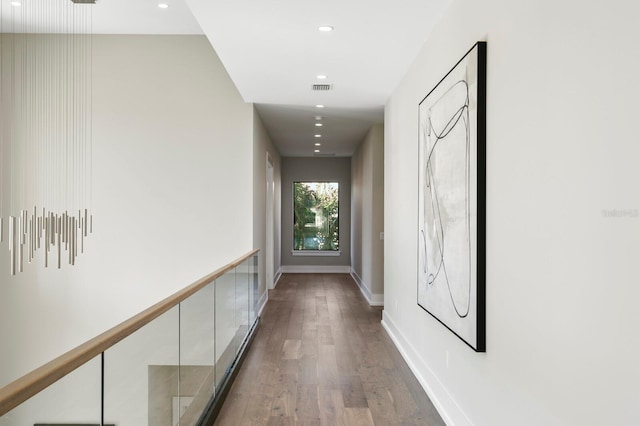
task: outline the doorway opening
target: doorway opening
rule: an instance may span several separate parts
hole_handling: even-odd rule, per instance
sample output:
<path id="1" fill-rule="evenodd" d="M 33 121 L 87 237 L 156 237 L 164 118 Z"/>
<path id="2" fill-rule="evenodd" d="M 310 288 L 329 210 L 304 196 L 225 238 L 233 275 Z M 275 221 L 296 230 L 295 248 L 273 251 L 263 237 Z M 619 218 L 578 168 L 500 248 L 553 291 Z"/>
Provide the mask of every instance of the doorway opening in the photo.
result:
<path id="1" fill-rule="evenodd" d="M 265 271 L 266 289 L 274 289 L 274 226 L 275 197 L 274 168 L 274 164 L 268 152 L 266 158 L 266 210 L 265 214 L 266 222 L 265 266 Z"/>

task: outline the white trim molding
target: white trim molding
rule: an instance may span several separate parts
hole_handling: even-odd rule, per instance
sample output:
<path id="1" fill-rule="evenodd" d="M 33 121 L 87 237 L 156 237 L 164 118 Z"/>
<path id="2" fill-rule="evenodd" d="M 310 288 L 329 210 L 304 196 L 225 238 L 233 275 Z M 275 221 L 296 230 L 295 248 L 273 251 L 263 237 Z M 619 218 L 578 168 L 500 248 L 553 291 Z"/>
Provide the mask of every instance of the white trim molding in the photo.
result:
<path id="1" fill-rule="evenodd" d="M 322 265 L 284 265 L 280 268 L 282 273 L 346 273 L 346 274 L 350 273 L 350 266 L 344 266 Z"/>
<path id="2" fill-rule="evenodd" d="M 282 267 L 279 267 L 274 277 L 273 288 L 275 289 L 282 275 Z"/>
<path id="3" fill-rule="evenodd" d="M 257 316 L 261 316 L 264 309 L 268 301 L 268 290 L 265 290 L 265 291 L 258 301 L 258 311 Z"/>
<path id="4" fill-rule="evenodd" d="M 341 251 L 317 250 L 291 250 L 291 255 L 293 256 L 326 257 L 337 257 L 341 256 Z"/>
<path id="5" fill-rule="evenodd" d="M 452 396 L 443 385 L 433 371 L 423 360 L 419 354 L 406 338 L 387 313 L 383 309 L 383 317 L 381 324 L 388 334 L 439 413 L 447 425 L 472 426 L 473 424 Z M 417 368 L 416 363 L 420 364 L 420 369 Z M 421 371 L 426 373 L 424 376 Z"/>
<path id="6" fill-rule="evenodd" d="M 350 275 L 358 285 L 361 292 L 367 301 L 370 306 L 384 306 L 384 294 L 371 293 L 370 289 L 366 285 L 353 268 L 350 268 Z"/>

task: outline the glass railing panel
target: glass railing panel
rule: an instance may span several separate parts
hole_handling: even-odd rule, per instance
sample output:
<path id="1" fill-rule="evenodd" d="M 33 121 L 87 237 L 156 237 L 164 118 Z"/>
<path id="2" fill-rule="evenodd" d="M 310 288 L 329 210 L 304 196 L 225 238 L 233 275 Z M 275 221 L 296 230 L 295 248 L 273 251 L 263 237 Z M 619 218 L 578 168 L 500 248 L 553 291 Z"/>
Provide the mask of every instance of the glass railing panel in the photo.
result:
<path id="1" fill-rule="evenodd" d="M 247 259 L 237 267 L 236 272 L 236 328 L 235 343 L 238 351 L 247 334 L 250 324 L 250 279 L 252 271 L 251 259 Z"/>
<path id="2" fill-rule="evenodd" d="M 236 319 L 236 271 L 235 269 L 220 277 L 215 282 L 214 288 L 215 296 L 215 355 L 216 359 L 215 374 L 215 382 L 216 388 L 219 388 L 227 373 L 228 369 L 234 358 L 238 348 L 235 337 L 237 332 Z"/>
<path id="3" fill-rule="evenodd" d="M 226 379 L 247 336 L 257 317 L 258 299 L 258 254 L 247 259 L 231 270 L 107 350 L 96 358 L 86 363 L 18 407 L 0 417 L 0 426 L 25 425 L 99 425 L 104 418 L 104 425 L 132 426 L 147 425 L 192 425 L 196 423 L 221 384 Z M 95 354 L 130 331 L 133 322 L 145 323 L 150 311 L 146 311 L 109 331 L 108 336 L 90 344 L 88 348 L 82 347 L 68 353 L 71 364 L 89 354 Z M 188 293 L 184 291 L 167 300 L 167 304 L 174 304 Z M 54 376 L 68 367 L 59 365 L 52 370 Z M 14 396 L 7 393 L 4 397 L 8 401 Z"/>
<path id="4" fill-rule="evenodd" d="M 167 424 L 176 425 L 180 410 L 179 371 L 179 305 L 171 309 L 117 344 L 105 352 L 105 390 L 104 413 L 105 423 L 123 426 L 156 425 Z"/>
<path id="5" fill-rule="evenodd" d="M 101 360 L 99 355 L 67 375 L 36 395 L 29 399 L 0 418 L 0 426 L 21 426 L 39 424 L 69 424 L 100 425 L 101 417 Z"/>
<path id="6" fill-rule="evenodd" d="M 251 328 L 256 319 L 258 314 L 260 294 L 259 293 L 259 283 L 258 254 L 256 254 L 247 260 L 249 267 L 249 288 L 250 296 L 249 309 L 250 307 L 249 316 L 249 323 Z"/>
<path id="7" fill-rule="evenodd" d="M 180 304 L 180 388 L 178 413 L 180 417 L 180 426 L 195 424 L 214 393 L 214 366 L 215 362 L 214 343 L 214 282 L 207 286 Z"/>

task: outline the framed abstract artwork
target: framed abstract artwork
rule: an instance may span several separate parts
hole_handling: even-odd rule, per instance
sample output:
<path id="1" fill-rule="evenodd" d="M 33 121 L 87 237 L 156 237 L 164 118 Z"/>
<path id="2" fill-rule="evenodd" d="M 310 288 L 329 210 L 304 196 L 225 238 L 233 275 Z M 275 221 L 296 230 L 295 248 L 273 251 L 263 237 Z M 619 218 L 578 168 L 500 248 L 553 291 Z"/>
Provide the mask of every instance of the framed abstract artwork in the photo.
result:
<path id="1" fill-rule="evenodd" d="M 486 93 L 486 42 L 477 42 L 426 96 L 419 104 L 419 192 L 418 263 L 418 305 L 435 318 L 477 352 L 486 351 L 485 330 L 485 215 L 486 181 L 485 177 Z"/>

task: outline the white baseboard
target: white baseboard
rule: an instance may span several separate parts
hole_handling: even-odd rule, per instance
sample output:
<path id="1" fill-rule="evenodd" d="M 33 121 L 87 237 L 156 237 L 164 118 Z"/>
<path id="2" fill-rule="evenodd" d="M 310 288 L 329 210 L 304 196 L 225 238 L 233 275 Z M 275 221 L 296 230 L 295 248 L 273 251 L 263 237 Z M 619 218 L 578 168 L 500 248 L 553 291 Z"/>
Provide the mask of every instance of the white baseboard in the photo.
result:
<path id="1" fill-rule="evenodd" d="M 384 306 L 384 294 L 372 294 L 368 287 L 367 287 L 363 281 L 355 271 L 351 267 L 350 274 L 359 287 L 361 292 L 371 307 L 372 306 Z"/>
<path id="2" fill-rule="evenodd" d="M 274 279 L 273 288 L 275 289 L 282 275 L 282 267 L 280 267 L 276 273 Z"/>
<path id="3" fill-rule="evenodd" d="M 267 303 L 268 299 L 268 291 L 265 291 L 258 301 L 258 312 L 257 316 L 261 316 L 264 309 Z"/>
<path id="4" fill-rule="evenodd" d="M 383 310 L 383 318 L 381 323 L 394 343 L 439 413 L 447 425 L 473 426 L 473 424 L 443 385 L 428 365 L 423 361 L 421 356 L 409 342 L 390 317 Z M 422 369 L 418 369 L 415 362 L 421 364 Z"/>
<path id="5" fill-rule="evenodd" d="M 350 266 L 342 266 L 320 265 L 283 265 L 281 268 L 282 273 L 346 273 L 350 273 Z"/>

